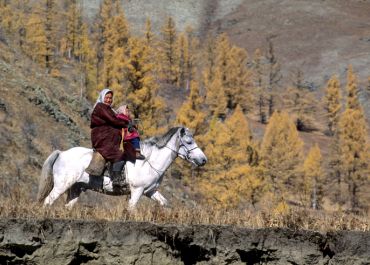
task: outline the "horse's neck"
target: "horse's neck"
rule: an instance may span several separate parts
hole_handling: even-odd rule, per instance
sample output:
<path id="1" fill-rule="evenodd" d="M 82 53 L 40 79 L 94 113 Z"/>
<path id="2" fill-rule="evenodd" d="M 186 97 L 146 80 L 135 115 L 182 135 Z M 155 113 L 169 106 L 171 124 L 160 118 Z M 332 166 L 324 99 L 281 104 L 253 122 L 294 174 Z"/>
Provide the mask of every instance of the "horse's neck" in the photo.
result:
<path id="1" fill-rule="evenodd" d="M 169 167 L 176 158 L 177 157 L 176 142 L 176 136 L 173 136 L 164 147 L 160 148 L 161 149 L 158 148 L 154 151 L 159 155 L 151 155 L 150 159 L 149 159 L 151 164 L 156 166 L 156 170 L 163 172 Z"/>

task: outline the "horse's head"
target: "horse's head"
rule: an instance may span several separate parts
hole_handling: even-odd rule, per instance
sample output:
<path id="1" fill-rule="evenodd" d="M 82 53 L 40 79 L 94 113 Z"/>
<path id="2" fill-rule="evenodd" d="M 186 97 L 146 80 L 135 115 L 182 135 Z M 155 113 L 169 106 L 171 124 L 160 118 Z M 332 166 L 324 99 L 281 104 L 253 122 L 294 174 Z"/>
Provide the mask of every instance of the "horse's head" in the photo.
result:
<path id="1" fill-rule="evenodd" d="M 193 137 L 192 133 L 186 128 L 183 127 L 178 130 L 179 136 L 179 144 L 178 155 L 179 157 L 188 161 L 196 165 L 197 166 L 202 166 L 206 164 L 207 160 L 207 158 L 203 152 L 198 146 Z"/>

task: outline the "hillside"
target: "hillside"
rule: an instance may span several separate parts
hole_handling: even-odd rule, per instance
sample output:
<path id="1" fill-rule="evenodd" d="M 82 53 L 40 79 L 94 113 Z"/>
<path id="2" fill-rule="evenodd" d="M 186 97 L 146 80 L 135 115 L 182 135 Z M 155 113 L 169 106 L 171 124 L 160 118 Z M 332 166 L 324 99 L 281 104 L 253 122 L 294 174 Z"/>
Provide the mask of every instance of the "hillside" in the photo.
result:
<path id="1" fill-rule="evenodd" d="M 1 151 L 0 155 L 1 183 L 1 192 L 4 196 L 12 191 L 16 183 L 27 184 L 30 191 L 34 195 L 39 172 L 44 161 L 50 152 L 55 149 L 66 149 L 78 145 L 90 147 L 89 116 L 88 112 L 90 105 L 85 99 L 78 96 L 80 92 L 77 84 L 73 79 L 72 71 L 66 69 L 68 73 L 62 78 L 53 78 L 22 54 L 13 49 L 8 39 L 2 37 L 0 41 L 0 89 L 1 93 L 0 106 L 0 133 Z"/>
<path id="2" fill-rule="evenodd" d="M 268 48 L 267 38 L 272 38 L 276 56 L 280 65 L 283 76 L 281 86 L 284 87 L 292 83 L 297 70 L 303 71 L 305 85 L 317 91 L 318 100 L 322 99 L 323 91 L 330 77 L 338 74 L 344 95 L 346 80 L 346 72 L 349 64 L 353 65 L 355 73 L 358 77 L 360 92 L 360 99 L 367 116 L 367 121 L 370 126 L 370 85 L 368 79 L 370 75 L 370 24 L 368 17 L 370 10 L 370 5 L 369 1 L 353 0 L 348 1 L 324 0 L 283 0 L 279 1 L 237 0 L 227 1 L 223 0 L 173 1 L 160 0 L 153 2 L 123 0 L 122 4 L 126 17 L 130 23 L 130 30 L 134 35 L 142 33 L 145 26 L 146 19 L 150 18 L 154 31 L 159 33 L 166 17 L 171 16 L 175 20 L 178 31 L 182 31 L 189 25 L 193 28 L 200 38 L 204 40 L 208 34 L 226 32 L 234 43 L 246 49 L 251 57 L 256 49 L 261 49 L 265 54 Z M 85 15 L 91 19 L 97 14 L 101 0 L 95 1 L 83 1 Z M 179 95 L 173 97 L 166 95 L 169 103 L 179 104 Z M 322 123 L 324 119 L 324 113 L 319 113 L 317 119 Z M 257 137 L 261 136 L 261 130 L 256 128 Z M 179 106 L 170 106 L 175 108 Z"/>
<path id="3" fill-rule="evenodd" d="M 346 67 L 351 63 L 359 78 L 360 98 L 367 113 L 369 125 L 370 109 L 369 96 L 365 90 L 370 72 L 368 66 L 370 62 L 370 27 L 367 16 L 370 12 L 370 4 L 365 1 L 317 1 L 296 1 L 292 0 L 278 1 L 259 1 L 249 0 L 215 1 L 206 0 L 198 1 L 169 1 L 161 0 L 153 2 L 124 0 L 122 4 L 130 24 L 131 34 L 141 34 L 146 17 L 151 17 L 155 31 L 159 32 L 165 18 L 172 15 L 181 31 L 188 25 L 192 25 L 202 41 L 210 33 L 227 32 L 233 42 L 246 49 L 251 57 L 255 49 L 261 48 L 265 54 L 267 47 L 266 37 L 272 38 L 277 58 L 282 68 L 283 77 L 281 88 L 292 82 L 292 73 L 299 69 L 304 72 L 304 83 L 319 93 L 315 94 L 320 98 L 326 82 L 332 74 L 339 74 L 344 91 Z M 90 147 L 89 130 L 89 113 L 92 105 L 82 95 L 79 72 L 73 63 L 64 60 L 60 67 L 60 75 L 54 78 L 21 53 L 4 33 L 0 31 L 0 88 L 3 96 L 0 100 L 0 141 L 2 148 L 0 166 L 2 178 L 2 194 L 7 195 L 15 187 L 14 183 L 24 184 L 35 194 L 37 178 L 43 161 L 54 148 L 63 150 L 78 145 Z M 305 151 L 316 142 L 320 145 L 323 155 L 327 154 L 331 139 L 324 134 L 324 116 L 321 112 L 315 117 L 320 124 L 319 130 L 312 133 L 300 133 L 300 137 L 306 142 Z M 187 91 L 180 89 L 174 92 L 169 89 L 163 93 L 171 111 L 176 110 L 185 99 Z M 179 197 L 186 197 L 191 191 L 191 184 L 185 188 L 180 185 L 182 180 L 166 178 L 164 185 L 165 193 L 172 194 L 174 189 L 181 191 Z M 92 19 L 98 10 L 100 1 L 83 1 L 84 11 L 87 17 Z M 257 122 L 253 117 L 249 117 L 251 128 L 257 142 L 263 137 L 265 126 Z"/>
<path id="4" fill-rule="evenodd" d="M 339 74 L 343 79 L 348 64 L 352 64 L 364 84 L 369 74 L 370 24 L 368 17 L 370 10 L 370 5 L 369 1 L 352 0 L 348 1 L 342 0 L 283 0 L 277 1 L 239 0 L 225 1 L 221 0 L 173 1 L 160 0 L 153 2 L 141 0 L 137 1 L 123 0 L 122 4 L 124 8 L 126 17 L 131 22 L 131 31 L 135 34 L 143 31 L 146 18 L 151 18 L 154 31 L 159 32 L 166 17 L 172 16 L 176 23 L 178 30 L 183 31 L 187 25 L 191 25 L 202 39 L 212 32 L 226 32 L 236 44 L 246 49 L 252 55 L 256 48 L 267 49 L 266 38 L 272 37 L 278 59 L 283 66 L 286 81 L 289 81 L 290 75 L 295 69 L 300 69 L 305 73 L 306 81 L 312 83 L 313 87 L 320 89 L 332 74 Z M 83 1 L 86 16 L 92 18 L 98 11 L 100 1 Z"/>

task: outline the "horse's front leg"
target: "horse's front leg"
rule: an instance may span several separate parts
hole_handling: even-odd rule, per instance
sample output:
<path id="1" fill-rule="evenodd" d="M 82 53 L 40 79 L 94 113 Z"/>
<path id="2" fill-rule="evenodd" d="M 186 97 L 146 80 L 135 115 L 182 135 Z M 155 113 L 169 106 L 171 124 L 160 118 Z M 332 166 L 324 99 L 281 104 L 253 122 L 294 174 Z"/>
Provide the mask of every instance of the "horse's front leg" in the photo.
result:
<path id="1" fill-rule="evenodd" d="M 135 210 L 135 207 L 137 203 L 142 195 L 144 191 L 144 187 L 131 187 L 131 197 L 129 201 L 129 205 L 128 207 L 129 211 L 131 211 Z"/>
<path id="2" fill-rule="evenodd" d="M 159 204 L 160 202 L 160 205 L 165 207 L 169 206 L 169 202 L 168 201 L 159 191 L 155 190 L 156 191 L 150 192 L 146 194 L 145 195 L 153 200 L 158 202 Z"/>

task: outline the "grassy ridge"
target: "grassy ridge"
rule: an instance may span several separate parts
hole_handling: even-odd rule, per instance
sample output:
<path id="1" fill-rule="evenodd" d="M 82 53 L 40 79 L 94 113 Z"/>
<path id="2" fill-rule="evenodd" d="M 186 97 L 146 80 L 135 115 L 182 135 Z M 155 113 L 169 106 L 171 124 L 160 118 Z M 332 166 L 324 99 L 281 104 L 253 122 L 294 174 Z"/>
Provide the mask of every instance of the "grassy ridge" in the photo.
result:
<path id="1" fill-rule="evenodd" d="M 126 210 L 128 205 L 126 197 L 108 197 L 100 203 L 94 204 L 79 203 L 71 210 L 66 209 L 63 204 L 63 199 L 58 200 L 56 204 L 50 208 L 44 208 L 39 204 L 27 197 L 28 192 L 19 188 L 16 188 L 10 192 L 8 197 L 0 197 L 0 218 L 13 218 L 36 219 L 50 218 L 67 219 L 80 219 L 93 220 L 151 222 L 161 224 L 194 225 L 202 224 L 209 225 L 232 225 L 240 227 L 256 228 L 279 227 L 320 231 L 324 232 L 328 231 L 341 230 L 370 231 L 370 216 L 361 216 L 339 211 L 333 212 L 316 211 L 305 209 L 295 209 L 291 208 L 278 212 L 267 209 L 262 210 L 246 209 L 242 210 L 238 209 L 222 209 L 212 208 L 206 205 L 188 206 L 176 201 L 170 208 L 162 208 L 155 203 L 146 199 L 141 200 L 136 211 L 131 213 Z"/>

